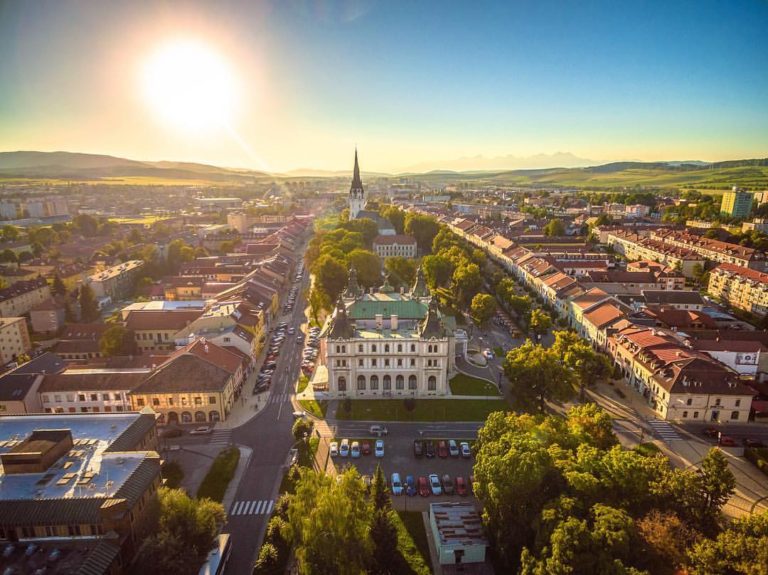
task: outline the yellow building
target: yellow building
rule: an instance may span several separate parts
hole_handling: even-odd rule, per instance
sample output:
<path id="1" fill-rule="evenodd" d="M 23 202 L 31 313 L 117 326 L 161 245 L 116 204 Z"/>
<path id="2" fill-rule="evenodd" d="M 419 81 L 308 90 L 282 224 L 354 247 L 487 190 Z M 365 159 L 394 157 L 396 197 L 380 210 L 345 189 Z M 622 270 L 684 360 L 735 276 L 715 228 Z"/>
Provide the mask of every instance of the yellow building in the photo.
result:
<path id="1" fill-rule="evenodd" d="M 734 186 L 732 190 L 724 193 L 722 199 L 720 212 L 724 215 L 737 218 L 745 218 L 750 215 L 752 207 L 753 195 L 748 192 L 740 190 Z"/>
<path id="2" fill-rule="evenodd" d="M 713 296 L 737 308 L 762 317 L 768 316 L 768 273 L 763 273 L 759 271 L 730 264 L 722 264 L 711 271 L 708 287 L 708 292 Z"/>
<path id="3" fill-rule="evenodd" d="M 50 288 L 46 280 L 42 276 L 35 279 L 27 281 L 19 281 L 7 288 L 0 290 L 0 317 L 17 317 L 28 313 L 31 309 L 51 298 Z"/>
<path id="4" fill-rule="evenodd" d="M 3 365 L 16 360 L 20 354 L 24 354 L 30 351 L 32 346 L 28 332 L 25 318 L 21 317 L 4 317 L 0 319 L 0 364 Z"/>

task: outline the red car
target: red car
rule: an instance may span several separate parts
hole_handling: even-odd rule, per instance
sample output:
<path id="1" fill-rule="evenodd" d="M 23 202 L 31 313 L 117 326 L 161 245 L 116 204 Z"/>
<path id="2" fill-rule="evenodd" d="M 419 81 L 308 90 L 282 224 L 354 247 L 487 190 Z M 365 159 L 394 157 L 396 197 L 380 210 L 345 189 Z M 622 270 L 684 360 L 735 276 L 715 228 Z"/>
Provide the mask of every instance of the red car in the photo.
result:
<path id="1" fill-rule="evenodd" d="M 370 442 L 366 441 L 363 441 L 361 445 L 361 449 L 362 455 L 370 455 L 371 453 L 371 447 Z"/>
<path id="2" fill-rule="evenodd" d="M 438 442 L 438 456 L 441 458 L 447 458 L 449 453 L 446 441 L 442 440 Z"/>
<path id="3" fill-rule="evenodd" d="M 468 496 L 468 487 L 466 482 L 464 478 L 460 476 L 457 476 L 455 482 L 455 489 L 457 494 L 461 496 Z"/>
<path id="4" fill-rule="evenodd" d="M 721 434 L 718 441 L 719 445 L 723 446 L 734 447 L 738 444 L 736 442 L 732 437 L 724 435 Z"/>
<path id="5" fill-rule="evenodd" d="M 427 478 L 421 475 L 418 479 L 418 491 L 419 495 L 425 497 L 429 496 L 431 491 Z"/>

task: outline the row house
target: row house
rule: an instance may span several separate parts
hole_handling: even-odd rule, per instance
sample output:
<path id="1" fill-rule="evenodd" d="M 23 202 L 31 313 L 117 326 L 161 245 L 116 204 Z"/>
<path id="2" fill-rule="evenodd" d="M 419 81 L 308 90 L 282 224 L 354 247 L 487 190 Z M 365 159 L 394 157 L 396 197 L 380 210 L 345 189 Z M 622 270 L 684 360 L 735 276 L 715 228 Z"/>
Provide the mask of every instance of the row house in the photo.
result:
<path id="1" fill-rule="evenodd" d="M 619 295 L 638 295 L 644 290 L 667 290 L 672 291 L 685 289 L 685 278 L 682 274 L 671 271 L 630 271 L 616 270 L 594 271 L 590 270 L 581 276 L 580 282 L 585 288 L 598 287 L 612 294 Z"/>
<path id="2" fill-rule="evenodd" d="M 698 265 L 703 268 L 707 262 L 705 258 L 687 247 L 669 244 L 649 237 L 644 237 L 632 232 L 621 230 L 614 230 L 606 234 L 606 244 L 628 260 L 644 260 L 658 262 L 677 270 L 688 278 L 693 278 Z"/>
<path id="3" fill-rule="evenodd" d="M 758 271 L 768 271 L 766 253 L 761 250 L 705 237 L 681 230 L 656 230 L 650 234 L 650 238 L 666 244 L 688 249 L 713 262 L 730 264 L 741 267 L 754 269 Z"/>

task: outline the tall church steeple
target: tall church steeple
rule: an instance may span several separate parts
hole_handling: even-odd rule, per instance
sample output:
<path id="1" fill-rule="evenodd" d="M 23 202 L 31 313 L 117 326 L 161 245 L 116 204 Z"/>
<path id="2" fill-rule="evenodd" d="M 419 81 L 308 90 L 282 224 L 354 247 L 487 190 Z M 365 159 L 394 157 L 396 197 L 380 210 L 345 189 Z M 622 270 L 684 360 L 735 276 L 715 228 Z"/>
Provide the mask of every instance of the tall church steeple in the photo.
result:
<path id="1" fill-rule="evenodd" d="M 358 161 L 357 149 L 355 149 L 355 159 L 354 164 L 353 177 L 349 194 L 349 219 L 351 220 L 356 218 L 360 211 L 364 209 L 366 203 L 365 192 L 361 179 Z"/>

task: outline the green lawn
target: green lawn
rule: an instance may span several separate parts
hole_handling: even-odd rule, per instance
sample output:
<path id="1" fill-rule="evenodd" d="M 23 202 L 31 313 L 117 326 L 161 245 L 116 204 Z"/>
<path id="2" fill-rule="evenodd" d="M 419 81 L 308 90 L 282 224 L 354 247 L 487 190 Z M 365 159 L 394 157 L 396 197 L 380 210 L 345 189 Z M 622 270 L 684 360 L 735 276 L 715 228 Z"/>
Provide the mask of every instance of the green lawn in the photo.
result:
<path id="1" fill-rule="evenodd" d="M 299 402 L 303 409 L 310 414 L 316 417 L 321 418 L 325 418 L 326 413 L 328 405 L 328 401 L 304 400 L 299 401 Z"/>
<path id="2" fill-rule="evenodd" d="M 454 395 L 487 396 L 499 396 L 498 387 L 484 380 L 463 374 L 458 374 L 449 381 L 451 392 Z"/>
<path id="3" fill-rule="evenodd" d="M 239 449 L 235 447 L 225 449 L 216 457 L 201 484 L 196 495 L 198 499 L 209 498 L 217 502 L 221 502 L 228 486 L 234 475 L 239 459 L 240 454 Z"/>
<path id="4" fill-rule="evenodd" d="M 510 409 L 507 403 L 502 400 L 417 399 L 416 398 L 414 410 L 410 411 L 406 410 L 403 400 L 350 400 L 351 410 L 348 414 L 344 408 L 344 401 L 339 405 L 336 414 L 338 420 L 398 421 L 484 421 L 491 412 Z"/>
<path id="5" fill-rule="evenodd" d="M 305 390 L 309 383 L 309 379 L 306 375 L 302 374 L 299 378 L 297 388 L 297 393 L 301 393 Z"/>
<path id="6" fill-rule="evenodd" d="M 409 512 L 396 512 L 396 525 L 398 533 L 398 548 L 410 569 L 408 573 L 420 575 L 427 575 L 431 574 L 428 541 L 421 512 L 411 511 Z"/>

